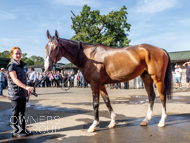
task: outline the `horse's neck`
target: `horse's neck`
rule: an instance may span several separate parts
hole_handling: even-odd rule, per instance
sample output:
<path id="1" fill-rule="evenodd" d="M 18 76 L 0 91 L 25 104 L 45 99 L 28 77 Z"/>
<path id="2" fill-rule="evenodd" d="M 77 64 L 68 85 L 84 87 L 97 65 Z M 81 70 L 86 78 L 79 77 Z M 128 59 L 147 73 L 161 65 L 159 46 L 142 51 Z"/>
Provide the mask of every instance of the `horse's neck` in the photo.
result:
<path id="1" fill-rule="evenodd" d="M 77 65 L 78 61 L 78 58 L 77 57 L 79 53 L 77 52 L 79 52 L 78 48 L 77 43 L 75 45 L 73 41 L 73 43 L 71 43 L 67 41 L 62 41 L 65 42 L 60 44 L 62 44 L 62 46 L 65 48 L 63 49 L 64 53 L 63 51 L 64 55 L 64 57 L 70 61 L 72 63 L 76 65 Z M 63 46 L 63 44 L 65 45 L 66 46 Z"/>

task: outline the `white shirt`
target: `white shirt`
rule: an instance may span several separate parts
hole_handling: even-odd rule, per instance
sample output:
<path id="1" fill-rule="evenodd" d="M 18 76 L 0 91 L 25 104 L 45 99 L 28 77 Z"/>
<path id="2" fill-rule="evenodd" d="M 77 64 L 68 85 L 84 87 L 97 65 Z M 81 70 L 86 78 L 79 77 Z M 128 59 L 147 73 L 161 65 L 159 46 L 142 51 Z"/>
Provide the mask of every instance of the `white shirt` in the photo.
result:
<path id="1" fill-rule="evenodd" d="M 82 73 L 80 71 L 79 76 L 82 77 L 83 77 Z"/>
<path id="2" fill-rule="evenodd" d="M 33 71 L 30 73 L 29 80 L 31 80 L 36 81 L 37 77 L 37 75 L 35 71 Z"/>
<path id="3" fill-rule="evenodd" d="M 181 77 L 182 69 L 180 68 L 176 69 L 175 70 L 175 77 Z M 180 72 L 181 72 L 181 73 L 180 74 Z"/>

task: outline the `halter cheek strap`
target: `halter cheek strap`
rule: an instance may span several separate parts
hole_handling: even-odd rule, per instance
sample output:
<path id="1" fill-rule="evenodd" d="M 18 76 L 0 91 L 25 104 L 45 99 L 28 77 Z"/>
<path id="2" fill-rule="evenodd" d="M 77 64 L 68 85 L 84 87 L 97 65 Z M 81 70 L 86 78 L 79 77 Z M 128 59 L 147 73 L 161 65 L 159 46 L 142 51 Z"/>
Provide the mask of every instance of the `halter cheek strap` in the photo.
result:
<path id="1" fill-rule="evenodd" d="M 59 47 L 59 51 L 55 61 L 53 61 L 51 57 L 50 58 L 51 49 L 53 44 L 50 42 L 48 45 L 48 56 L 50 59 L 52 63 L 53 66 L 55 63 L 56 60 L 57 61 L 61 50 L 61 53 L 63 56 L 62 52 L 61 47 Z"/>

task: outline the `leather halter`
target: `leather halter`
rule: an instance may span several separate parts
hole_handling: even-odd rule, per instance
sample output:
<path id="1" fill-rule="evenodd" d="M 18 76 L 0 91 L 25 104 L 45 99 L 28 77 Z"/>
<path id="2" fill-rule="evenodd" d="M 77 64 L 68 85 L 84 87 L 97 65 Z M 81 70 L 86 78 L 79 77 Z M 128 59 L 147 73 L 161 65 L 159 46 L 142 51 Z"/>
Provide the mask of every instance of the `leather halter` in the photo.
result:
<path id="1" fill-rule="evenodd" d="M 47 57 L 49 57 L 51 61 L 53 66 L 55 66 L 55 63 L 58 59 L 60 52 L 60 50 L 63 57 L 63 55 L 62 50 L 61 50 L 62 46 L 57 47 L 59 48 L 58 56 L 57 54 L 56 60 L 53 61 L 51 57 L 50 56 L 51 52 L 50 54 L 51 50 L 51 45 L 48 45 L 48 53 Z M 79 65 L 79 58 L 81 43 L 81 41 L 78 41 L 78 46 L 77 59 L 77 68 Z"/>
<path id="2" fill-rule="evenodd" d="M 52 46 L 50 45 L 48 45 L 48 53 L 47 57 L 49 57 L 51 61 L 53 66 L 55 66 L 55 62 L 59 59 L 58 58 L 61 50 L 61 53 L 63 56 L 62 52 L 61 47 L 57 47 L 59 48 L 58 56 L 57 54 L 56 60 L 53 61 L 51 57 L 50 58 L 51 50 Z"/>

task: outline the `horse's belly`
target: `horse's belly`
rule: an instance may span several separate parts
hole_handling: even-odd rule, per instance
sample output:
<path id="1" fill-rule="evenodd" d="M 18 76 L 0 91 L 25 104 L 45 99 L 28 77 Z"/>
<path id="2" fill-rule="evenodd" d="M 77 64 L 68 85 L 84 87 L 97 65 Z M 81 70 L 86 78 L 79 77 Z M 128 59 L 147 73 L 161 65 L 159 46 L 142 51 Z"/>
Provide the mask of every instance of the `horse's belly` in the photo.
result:
<path id="1" fill-rule="evenodd" d="M 145 69 L 145 65 L 143 64 L 130 64 L 132 65 L 121 66 L 116 68 L 112 68 L 105 70 L 107 71 L 105 81 L 105 83 L 116 83 L 128 81 L 132 79 L 133 79 L 141 74 Z"/>

